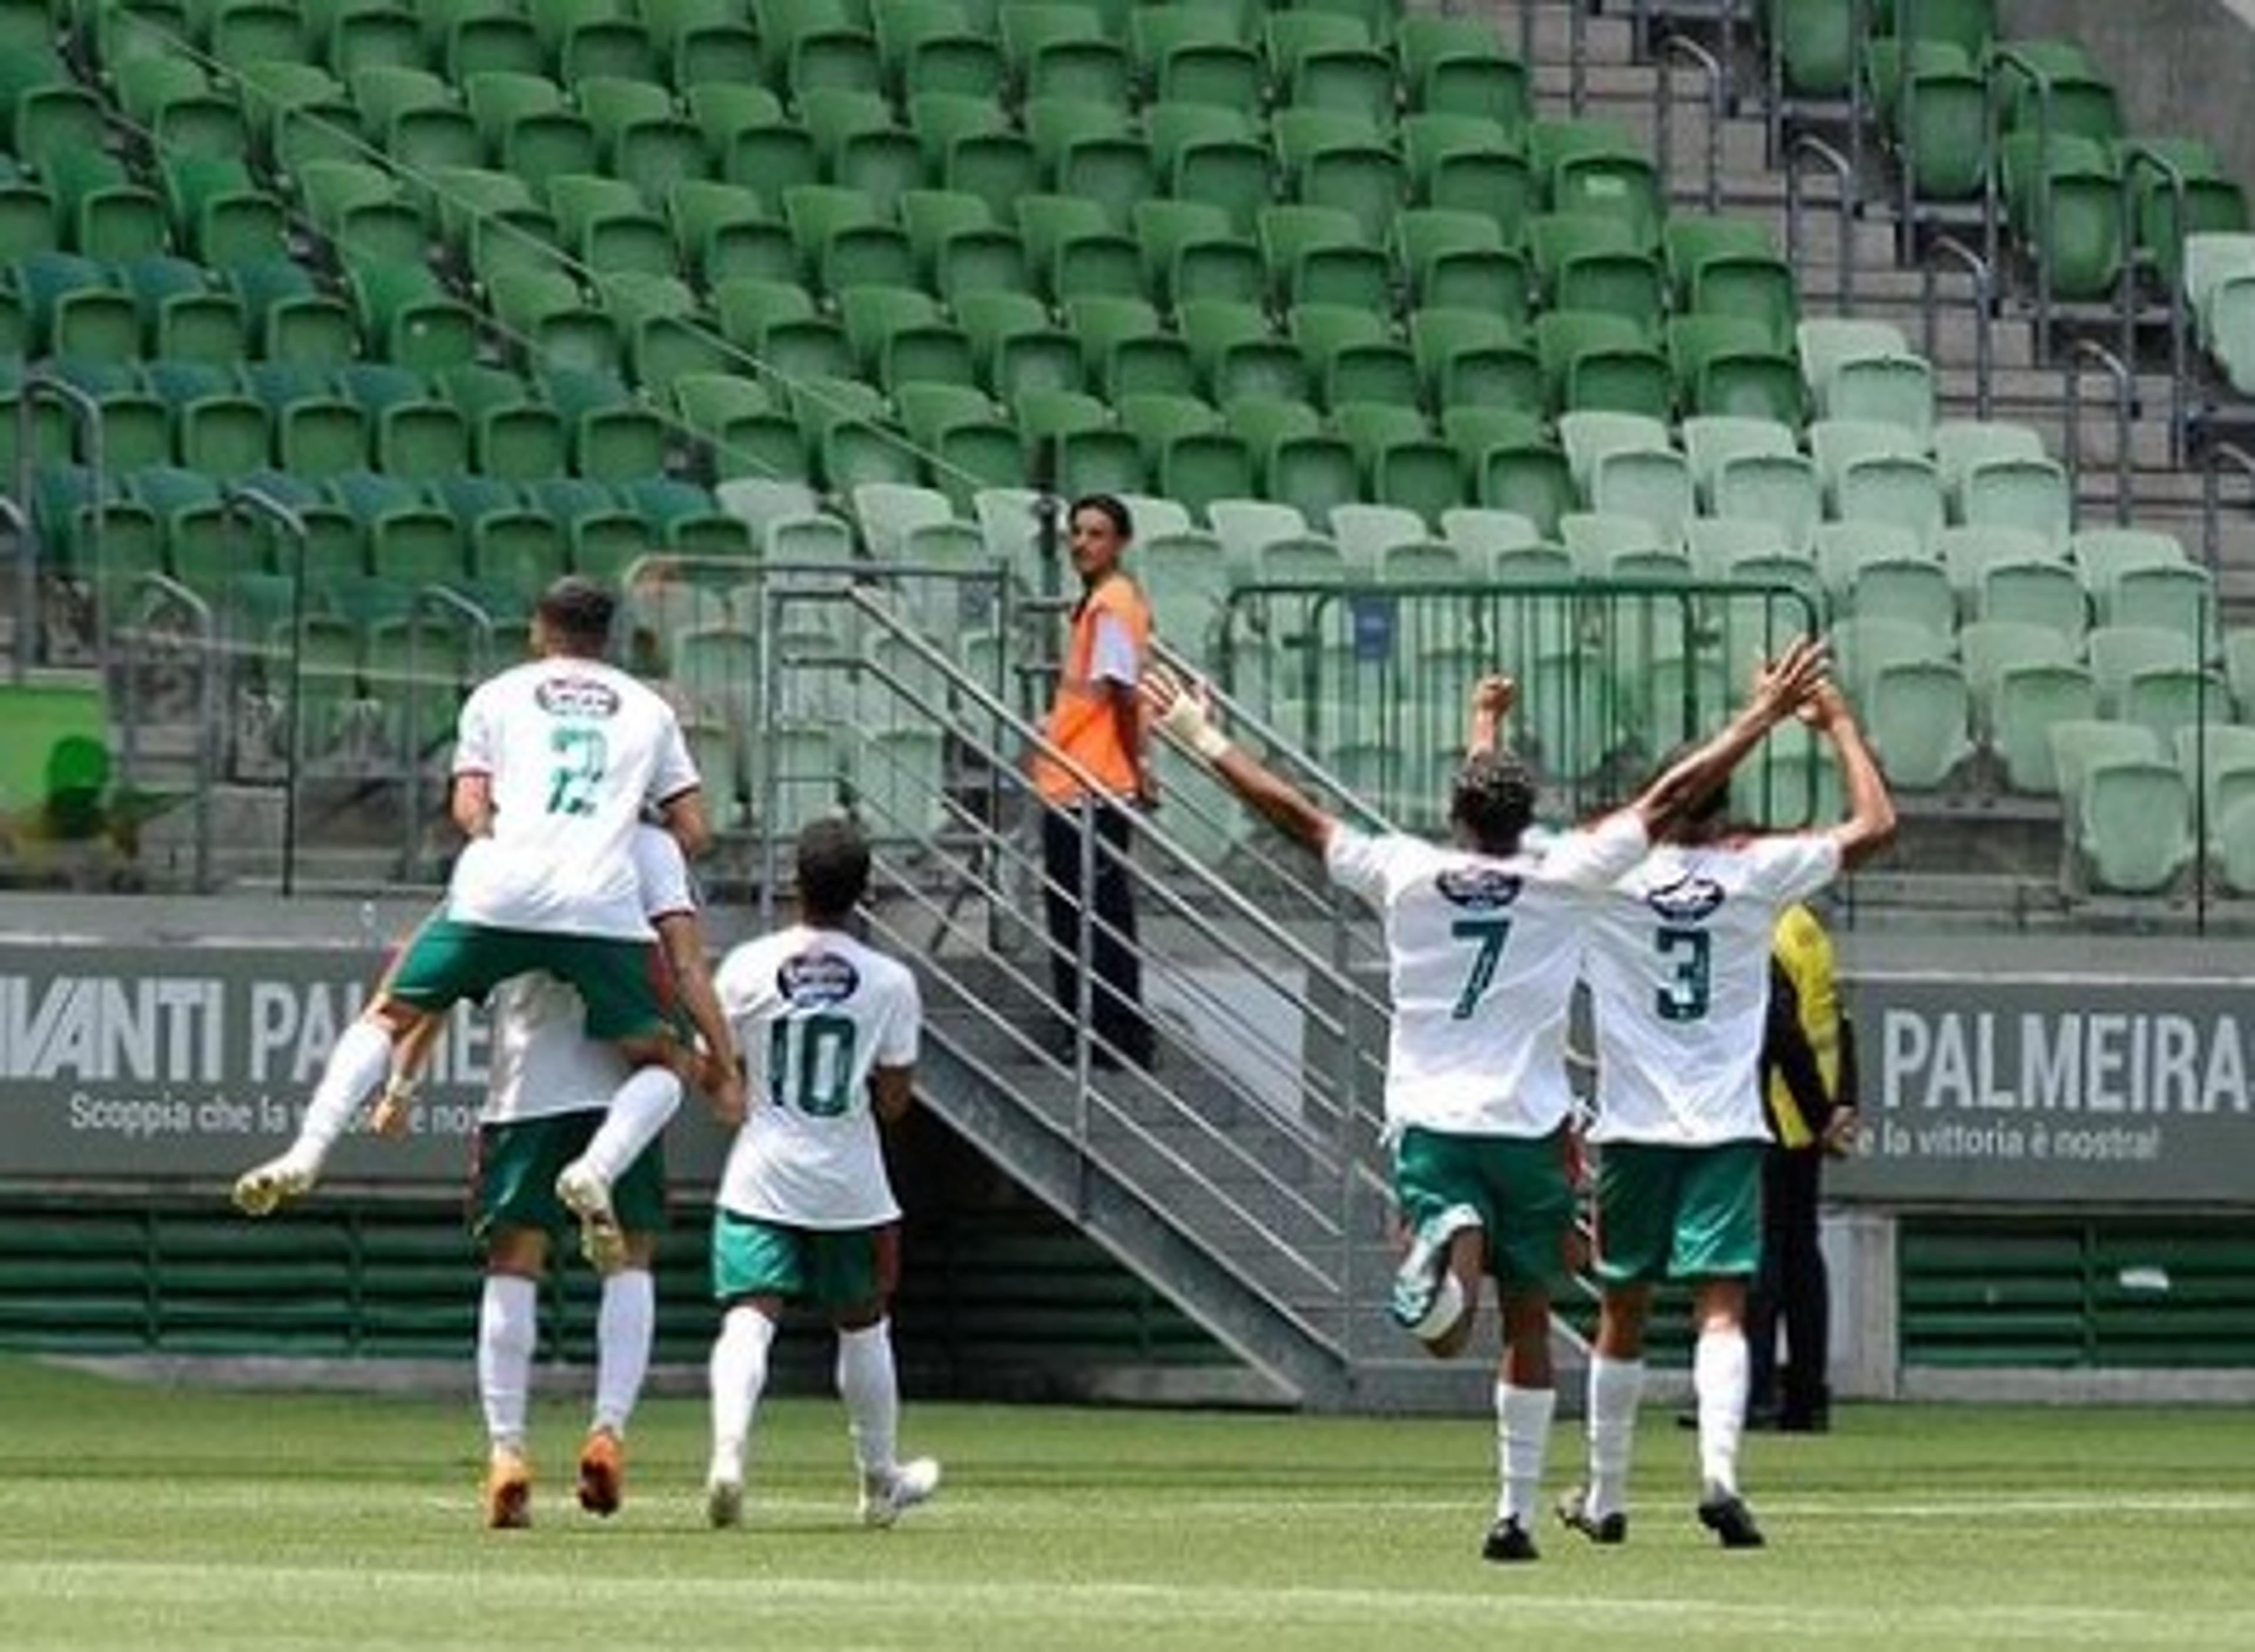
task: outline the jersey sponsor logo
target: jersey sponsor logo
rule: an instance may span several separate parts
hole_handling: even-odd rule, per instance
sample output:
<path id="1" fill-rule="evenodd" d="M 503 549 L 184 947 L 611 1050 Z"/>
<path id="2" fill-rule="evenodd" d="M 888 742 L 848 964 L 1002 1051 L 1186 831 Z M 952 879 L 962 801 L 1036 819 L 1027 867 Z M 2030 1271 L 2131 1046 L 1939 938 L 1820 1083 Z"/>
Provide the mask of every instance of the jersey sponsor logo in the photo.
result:
<path id="1" fill-rule="evenodd" d="M 1522 891 L 1523 878 L 1492 867 L 1467 866 L 1445 869 L 1436 875 L 1436 889 L 1445 900 L 1461 908 L 1492 911 L 1513 905 Z"/>
<path id="2" fill-rule="evenodd" d="M 844 1002 L 858 990 L 859 975 L 853 964 L 842 957 L 822 954 L 802 954 L 786 960 L 776 972 L 778 995 L 797 1008 L 818 1007 Z"/>
<path id="3" fill-rule="evenodd" d="M 553 717 L 580 720 L 603 720 L 617 715 L 621 706 L 620 696 L 613 687 L 597 679 L 575 676 L 556 676 L 544 679 L 535 690 L 536 702 L 543 710 Z"/>
<path id="4" fill-rule="evenodd" d="M 1695 874 L 1686 874 L 1673 883 L 1648 892 L 1645 900 L 1662 920 L 1673 924 L 1698 923 L 1709 918 L 1725 900 L 1725 891 L 1717 880 Z"/>

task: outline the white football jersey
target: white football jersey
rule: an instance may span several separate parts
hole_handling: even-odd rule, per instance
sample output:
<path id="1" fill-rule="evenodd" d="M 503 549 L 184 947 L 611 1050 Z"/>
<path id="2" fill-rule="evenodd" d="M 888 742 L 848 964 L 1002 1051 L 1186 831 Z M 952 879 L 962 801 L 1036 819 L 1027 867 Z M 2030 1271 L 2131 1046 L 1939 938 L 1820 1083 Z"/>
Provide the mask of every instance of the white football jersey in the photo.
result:
<path id="1" fill-rule="evenodd" d="M 629 843 L 645 806 L 660 805 L 699 784 L 674 713 L 664 700 L 630 676 L 599 661 L 552 656 L 520 665 L 488 680 L 472 694 L 460 716 L 453 772 L 489 776 L 493 804 L 492 835 L 465 846 L 449 886 L 449 916 L 487 927 L 634 939 L 649 939 L 629 853 Z"/>
<path id="2" fill-rule="evenodd" d="M 799 925 L 746 943 L 731 951 L 715 977 L 718 996 L 747 1061 L 748 1110 L 722 1172 L 718 1202 L 738 1214 L 804 1228 L 848 1229 L 880 1225 L 898 1219 L 868 1088 L 875 1068 L 913 1066 L 920 1036 L 920 998 L 914 976 L 904 965 L 838 930 Z"/>
<path id="3" fill-rule="evenodd" d="M 1591 1139 L 1697 1145 L 1767 1138 L 1758 1077 L 1766 1026 L 1770 941 L 1782 909 L 1833 881 L 1842 870 L 1838 847 L 1829 835 L 1810 832 L 1708 846 L 1661 845 L 1606 893 L 1591 932 L 1585 969 L 1592 997 L 1598 1045 L 1597 1120 Z"/>
<path id="4" fill-rule="evenodd" d="M 583 1000 L 576 989 L 555 976 L 539 973 L 513 978 L 497 988 L 490 1003 L 493 1024 L 487 1092 L 480 1124 L 501 1124 L 605 1107 L 630 1070 L 614 1046 L 585 1036 Z M 630 844 L 643 914 L 650 920 L 698 910 L 688 870 L 678 844 L 669 833 L 647 825 L 637 827 Z"/>
<path id="5" fill-rule="evenodd" d="M 1326 863 L 1333 882 L 1368 901 L 1382 916 L 1388 953 L 1391 1009 L 1385 1102 L 1388 1136 L 1410 1124 L 1465 1135 L 1546 1136 L 1567 1117 L 1571 1101 L 1563 1068 L 1566 1017 L 1584 926 L 1595 900 L 1646 852 L 1648 841 L 1640 818 L 1624 810 L 1588 831 L 1563 834 L 1503 860 L 1397 835 L 1370 836 L 1341 828 L 1331 833 Z"/>

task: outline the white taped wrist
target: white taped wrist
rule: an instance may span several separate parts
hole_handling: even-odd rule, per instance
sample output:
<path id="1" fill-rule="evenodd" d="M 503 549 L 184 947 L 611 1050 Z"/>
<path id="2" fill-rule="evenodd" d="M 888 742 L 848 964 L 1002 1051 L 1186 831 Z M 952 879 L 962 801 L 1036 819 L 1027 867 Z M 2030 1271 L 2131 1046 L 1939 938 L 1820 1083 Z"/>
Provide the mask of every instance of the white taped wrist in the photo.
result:
<path id="1" fill-rule="evenodd" d="M 1210 762 L 1216 762 L 1231 749 L 1231 743 L 1227 737 L 1210 723 L 1202 723 L 1190 738 L 1191 746 L 1198 755 Z"/>

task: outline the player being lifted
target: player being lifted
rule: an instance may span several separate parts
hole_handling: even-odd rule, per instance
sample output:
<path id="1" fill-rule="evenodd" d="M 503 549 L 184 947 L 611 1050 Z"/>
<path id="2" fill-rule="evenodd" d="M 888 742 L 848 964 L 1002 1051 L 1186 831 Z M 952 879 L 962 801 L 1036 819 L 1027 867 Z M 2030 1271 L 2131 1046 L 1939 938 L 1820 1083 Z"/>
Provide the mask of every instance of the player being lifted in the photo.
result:
<path id="1" fill-rule="evenodd" d="M 395 1062 L 395 1045 L 427 1041 L 429 1023 L 459 999 L 482 998 L 502 981 L 536 970 L 557 976 L 580 992 L 587 1036 L 614 1044 L 631 1071 L 609 1098 L 612 1110 L 647 1140 L 679 1103 L 683 1053 L 664 1012 L 629 841 L 644 809 L 653 810 L 689 855 L 708 841 L 698 780 L 672 710 L 657 693 L 602 661 L 616 604 L 604 587 L 576 577 L 559 580 L 538 599 L 530 631 L 535 659 L 497 675 L 474 690 L 461 712 L 453 768 L 453 816 L 469 840 L 456 863 L 443 911 L 418 932 L 362 1016 L 339 1037 L 290 1149 L 239 1177 L 232 1197 L 247 1214 L 263 1214 L 313 1187 L 330 1150 Z M 608 1186 L 596 1168 L 578 1160 L 560 1175 L 557 1191 L 593 1231 L 615 1227 Z M 732 1067 L 713 1081 L 730 1094 L 738 1082 Z"/>
<path id="2" fill-rule="evenodd" d="M 1827 681 L 1815 689 L 1800 714 L 1833 745 L 1844 783 L 1849 818 L 1825 830 L 1766 836 L 1725 836 L 1726 787 L 1718 776 L 1663 832 L 1663 842 L 1601 902 L 1584 964 L 1596 1016 L 1598 1067 L 1594 1142 L 1598 1149 L 1596 1269 L 1604 1292 L 1599 1331 L 1588 1373 L 1589 1483 L 1561 1502 L 1562 1519 L 1600 1544 L 1626 1539 L 1627 1475 L 1643 1371 L 1643 1333 L 1654 1283 L 1665 1278 L 1691 1284 L 1697 1334 L 1694 1368 L 1702 1488 L 1697 1516 L 1727 1548 L 1759 1547 L 1764 1539 L 1739 1491 L 1735 1466 L 1746 1396 L 1749 1354 L 1743 1327 L 1747 1283 L 1759 1269 L 1760 1170 L 1767 1136 L 1760 1083 L 1772 934 L 1780 913 L 1888 844 L 1896 819 L 1884 781 L 1838 690 Z"/>
<path id="3" fill-rule="evenodd" d="M 904 965 L 860 942 L 849 929 L 870 879 L 870 850 L 851 822 L 836 816 L 809 822 L 796 843 L 798 923 L 736 948 L 722 963 L 716 983 L 721 1004 L 738 1033 L 758 1100 L 736 1137 L 720 1178 L 713 1235 L 713 1284 L 724 1317 L 710 1360 L 713 1445 L 707 1485 L 707 1515 L 715 1527 L 741 1522 L 747 1444 L 784 1306 L 798 1301 L 827 1315 L 837 1334 L 836 1383 L 847 1408 L 860 1480 L 859 1516 L 866 1525 L 888 1526 L 937 1489 L 940 1466 L 931 1459 L 897 1460 L 898 1393 L 887 1309 L 896 1267 L 899 1210 L 889 1186 L 876 1122 L 898 1118 L 909 1109 L 921 1026 L 917 981 Z"/>
<path id="4" fill-rule="evenodd" d="M 1475 692 L 1476 749 L 1454 779 L 1448 813 L 1453 843 L 1445 848 L 1394 832 L 1374 836 L 1347 828 L 1229 741 L 1211 722 L 1198 696 L 1155 672 L 1145 692 L 1162 729 L 1205 760 L 1249 806 L 1293 839 L 1322 855 L 1332 881 L 1376 907 L 1385 925 L 1392 1010 L 1385 1087 L 1385 1138 L 1393 1153 L 1394 1192 L 1411 1240 L 1393 1289 L 1393 1316 L 1438 1356 L 1458 1353 L 1470 1339 L 1482 1276 L 1493 1277 L 1506 1344 L 1495 1390 L 1501 1491 L 1482 1553 L 1495 1562 L 1535 1559 L 1531 1530 L 1556 1395 L 1549 1348 L 1549 1289 L 1563 1273 L 1571 1214 L 1566 1135 L 1570 1101 L 1563 1060 L 1568 1001 L 1592 900 L 1645 856 L 1652 834 L 1727 777 L 1733 765 L 1797 704 L 1822 670 L 1819 648 L 1803 640 L 1765 674 L 1746 707 L 1713 741 L 1664 774 L 1629 806 L 1584 830 L 1528 844 L 1536 790 L 1525 766 L 1481 737 L 1508 712 L 1514 695 L 1508 679 L 1487 678 Z"/>

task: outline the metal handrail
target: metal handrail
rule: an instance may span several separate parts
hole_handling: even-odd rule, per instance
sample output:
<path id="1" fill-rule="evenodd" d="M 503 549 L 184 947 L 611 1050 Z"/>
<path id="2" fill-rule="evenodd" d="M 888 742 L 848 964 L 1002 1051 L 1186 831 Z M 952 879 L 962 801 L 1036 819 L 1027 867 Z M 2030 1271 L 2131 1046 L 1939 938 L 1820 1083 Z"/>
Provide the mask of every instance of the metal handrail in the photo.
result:
<path id="1" fill-rule="evenodd" d="M 1585 112 L 1588 61 L 1587 18 L 1588 7 L 1580 0 L 1569 0 L 1570 113 L 1577 119 Z"/>
<path id="2" fill-rule="evenodd" d="M 2124 244 L 2133 253 L 2138 242 L 2136 218 L 2136 178 L 2139 167 L 2148 167 L 2159 173 L 2172 193 L 2174 223 L 2178 244 L 2176 276 L 2166 281 L 2171 364 L 2171 407 L 2168 434 L 2170 466 L 2182 467 L 2187 433 L 2189 366 L 2186 307 L 2182 274 L 2183 242 L 2190 232 L 2189 179 L 2184 170 L 2167 156 L 2142 143 L 2132 143 L 2123 150 L 2123 184 L 2125 215 L 2132 229 Z M 2136 282 L 2133 273 L 2125 309 L 2135 304 Z"/>
<path id="3" fill-rule="evenodd" d="M 2134 375 L 2126 363 L 2112 351 L 2089 338 L 2073 340 L 2062 368 L 2066 396 L 2066 456 L 2071 513 L 2079 520 L 2081 507 L 2082 397 L 2080 386 L 2086 361 L 2110 374 L 2115 388 L 2116 479 L 2115 519 L 2118 525 L 2128 526 L 2132 519 L 2131 481 L 2132 426 L 2134 414 Z"/>
<path id="4" fill-rule="evenodd" d="M 2255 485 L 2255 458 L 2236 444 L 2218 440 L 2207 445 L 2202 470 L 2203 543 L 2204 562 L 2212 578 L 2221 580 L 2221 510 L 2222 472 L 2228 464 Z"/>
<path id="5" fill-rule="evenodd" d="M 1786 252 L 1788 263 L 1801 270 L 1802 221 L 1805 205 L 1802 191 L 1802 159 L 1813 159 L 1825 165 L 1840 184 L 1840 200 L 1837 212 L 1839 272 L 1836 313 L 1848 315 L 1854 307 L 1854 208 L 1855 172 L 1850 162 L 1837 148 L 1813 135 L 1801 134 L 1795 138 L 1787 153 L 1786 175 L 1787 207 Z"/>
<path id="6" fill-rule="evenodd" d="M 1985 261 L 1954 236 L 1945 234 L 1935 236 L 1921 257 L 1921 298 L 1924 351 L 1929 361 L 1938 360 L 1938 263 L 1944 259 L 1960 263 L 1972 276 L 1975 294 L 1976 416 L 1985 421 L 1991 416 L 1993 371 L 1993 322 L 1995 293 L 1993 270 Z"/>
<path id="7" fill-rule="evenodd" d="M 27 679 L 30 654 L 39 635 L 38 596 L 35 556 L 36 546 L 31 534 L 29 515 L 13 497 L 0 494 L 0 524 L 12 530 L 16 542 L 16 622 L 12 637 L 11 677 L 12 685 L 21 687 Z"/>
<path id="8" fill-rule="evenodd" d="M 1865 149 L 1869 41 L 1872 36 L 1866 13 L 1868 0 L 1851 0 L 1848 82 L 1850 161 L 1857 194 L 1860 195 Z M 1766 162 L 1773 171 L 1780 165 L 1785 138 L 1784 30 L 1765 28 L 1766 112 Z"/>
<path id="9" fill-rule="evenodd" d="M 1706 135 L 1704 206 L 1710 214 L 1721 211 L 1721 164 L 1724 126 L 1727 116 L 1725 67 L 1715 54 L 1682 34 L 1668 34 L 1659 42 L 1656 59 L 1655 112 L 1657 159 L 1662 190 L 1673 197 L 1674 65 L 1678 57 L 1688 60 L 1702 72 L 1705 83 L 1709 114 Z"/>
<path id="10" fill-rule="evenodd" d="M 128 627 L 123 679 L 126 704 L 120 751 L 120 779 L 130 784 L 137 774 L 139 732 L 144 720 L 139 704 L 143 678 L 140 645 L 149 617 L 159 603 L 182 610 L 194 624 L 199 708 L 193 809 L 193 887 L 199 893 L 211 888 L 214 802 L 217 769 L 215 749 L 221 734 L 217 710 L 218 646 L 216 624 L 210 606 L 191 589 L 163 574 L 145 573 L 137 576 L 132 589 L 137 622 Z"/>
<path id="11" fill-rule="evenodd" d="M 107 581 L 106 536 L 108 478 L 104 424 L 99 402 L 86 390 L 43 367 L 27 374 L 19 388 L 17 418 L 18 497 L 23 505 L 32 560 L 38 561 L 41 547 L 35 490 L 39 458 L 35 426 L 38 404 L 42 396 L 50 396 L 64 407 L 80 430 L 92 477 L 94 502 L 87 545 L 94 571 L 93 612 L 96 670 L 106 691 L 109 685 L 110 655 L 104 605 Z"/>
<path id="12" fill-rule="evenodd" d="M 1992 262 L 1996 260 L 2000 233 L 1998 206 L 2003 171 L 1999 94 L 2008 71 L 2016 71 L 2028 79 L 2037 95 L 2035 258 L 2038 349 L 2048 352 L 2051 346 L 2054 298 L 2051 256 L 2052 197 L 2048 171 L 2051 150 L 2054 93 L 2050 77 L 2028 58 L 2011 47 L 1999 46 L 1992 52 L 1988 68 L 1985 123 L 1990 162 L 1985 192 L 1985 228 Z"/>
<path id="13" fill-rule="evenodd" d="M 258 487 L 234 484 L 222 490 L 222 506 L 231 518 L 240 510 L 267 518 L 292 539 L 290 636 L 288 668 L 289 699 L 285 712 L 285 763 L 281 892 L 285 899 L 294 893 L 303 760 L 303 708 L 302 660 L 306 606 L 308 530 L 300 512 Z M 204 738 L 214 738 L 207 728 Z"/>
<path id="14" fill-rule="evenodd" d="M 449 586 L 428 584 L 417 591 L 409 609 L 409 666 L 411 678 L 420 682 L 420 656 L 426 614 L 450 615 L 464 622 L 472 640 L 471 678 L 482 677 L 484 664 L 490 659 L 495 626 L 490 612 Z M 423 827 L 421 696 L 411 686 L 403 728 L 403 784 L 401 876 L 411 878 L 415 870 L 419 834 Z"/>

